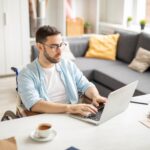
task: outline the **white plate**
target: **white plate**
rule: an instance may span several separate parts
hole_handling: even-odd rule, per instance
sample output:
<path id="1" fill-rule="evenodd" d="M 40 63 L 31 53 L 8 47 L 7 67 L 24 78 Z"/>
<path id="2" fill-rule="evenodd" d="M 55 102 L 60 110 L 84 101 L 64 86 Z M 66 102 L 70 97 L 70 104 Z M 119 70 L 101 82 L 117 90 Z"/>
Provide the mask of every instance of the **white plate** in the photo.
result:
<path id="1" fill-rule="evenodd" d="M 57 134 L 57 132 L 53 129 L 50 134 L 47 138 L 40 138 L 36 136 L 35 135 L 35 131 L 32 131 L 30 135 L 30 136 L 34 141 L 43 142 L 50 141 L 54 139 Z"/>

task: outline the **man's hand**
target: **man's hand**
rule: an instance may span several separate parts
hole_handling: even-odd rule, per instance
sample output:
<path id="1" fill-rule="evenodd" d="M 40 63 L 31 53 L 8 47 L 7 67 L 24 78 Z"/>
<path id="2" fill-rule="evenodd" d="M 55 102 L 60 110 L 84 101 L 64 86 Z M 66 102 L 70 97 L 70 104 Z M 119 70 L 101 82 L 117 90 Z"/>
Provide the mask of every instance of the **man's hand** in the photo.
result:
<path id="1" fill-rule="evenodd" d="M 68 107 L 68 111 L 66 112 L 73 114 L 78 114 L 84 116 L 88 116 L 90 114 L 96 114 L 97 110 L 97 108 L 90 104 L 69 104 Z"/>
<path id="2" fill-rule="evenodd" d="M 93 105 L 97 107 L 99 106 L 99 103 L 105 103 L 109 100 L 107 98 L 99 95 L 95 96 L 93 96 L 92 101 Z"/>
<path id="3" fill-rule="evenodd" d="M 89 87 L 86 91 L 85 94 L 88 98 L 92 100 L 92 104 L 97 107 L 99 106 L 99 103 L 105 103 L 109 100 L 108 99 L 102 96 L 101 97 L 98 91 L 95 86 L 93 86 Z"/>

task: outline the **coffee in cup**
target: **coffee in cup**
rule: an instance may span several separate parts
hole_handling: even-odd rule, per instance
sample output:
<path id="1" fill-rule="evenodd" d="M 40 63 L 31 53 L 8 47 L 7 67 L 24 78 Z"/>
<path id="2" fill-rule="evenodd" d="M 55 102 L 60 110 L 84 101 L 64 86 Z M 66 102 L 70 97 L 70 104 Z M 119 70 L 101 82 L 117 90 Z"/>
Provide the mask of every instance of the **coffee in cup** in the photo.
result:
<path id="1" fill-rule="evenodd" d="M 47 138 L 49 135 L 52 129 L 52 125 L 49 123 L 43 123 L 39 124 L 36 130 L 36 136 L 40 138 Z"/>

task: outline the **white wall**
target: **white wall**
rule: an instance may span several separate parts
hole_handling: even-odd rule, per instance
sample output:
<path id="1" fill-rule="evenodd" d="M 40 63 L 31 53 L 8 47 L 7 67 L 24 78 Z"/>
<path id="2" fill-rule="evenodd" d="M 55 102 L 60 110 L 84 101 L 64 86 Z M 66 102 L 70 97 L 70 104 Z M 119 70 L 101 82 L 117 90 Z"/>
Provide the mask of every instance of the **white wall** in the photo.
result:
<path id="1" fill-rule="evenodd" d="M 48 24 L 48 25 L 57 27 L 61 32 L 64 35 L 66 31 L 65 26 L 66 19 L 65 16 L 66 16 L 65 13 L 65 7 L 64 9 L 65 5 L 64 7 L 65 3 L 65 0 L 48 0 L 48 3 L 46 11 L 46 23 L 44 24 Z"/>
<path id="2" fill-rule="evenodd" d="M 124 7 L 124 1 L 126 0 L 107 0 L 106 5 L 106 11 L 107 9 L 106 16 L 106 22 L 115 23 L 115 24 L 119 24 L 123 23 Z"/>
<path id="3" fill-rule="evenodd" d="M 89 0 L 86 0 L 86 3 L 85 0 L 73 0 L 73 12 L 76 18 L 77 17 L 85 18 L 83 19 L 86 20 L 88 19 L 88 14 L 87 16 L 89 9 L 88 10 L 89 6 Z"/>
<path id="4" fill-rule="evenodd" d="M 100 1 L 98 0 L 90 0 L 89 3 L 88 18 L 89 22 L 91 22 L 93 26 L 93 32 L 95 33 L 99 33 L 99 26 L 100 16 L 99 18 L 100 14 Z"/>
<path id="5" fill-rule="evenodd" d="M 107 21 L 106 20 L 106 15 L 107 11 L 106 8 L 107 0 L 100 0 L 100 7 L 99 5 L 100 9 L 100 13 L 99 20 L 103 22 Z"/>
<path id="6" fill-rule="evenodd" d="M 52 26 L 56 26 L 57 22 L 56 20 L 58 19 L 56 19 L 57 13 L 57 5 L 56 1 L 58 0 L 48 0 L 48 4 L 46 12 L 46 24 L 48 24 Z"/>

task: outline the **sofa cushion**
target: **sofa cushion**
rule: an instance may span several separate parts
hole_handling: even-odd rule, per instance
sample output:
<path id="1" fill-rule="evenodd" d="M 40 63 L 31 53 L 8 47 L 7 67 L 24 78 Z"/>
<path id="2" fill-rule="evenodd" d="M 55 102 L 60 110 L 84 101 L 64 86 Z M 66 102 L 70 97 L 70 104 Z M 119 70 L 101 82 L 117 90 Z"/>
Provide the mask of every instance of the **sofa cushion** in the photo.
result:
<path id="1" fill-rule="evenodd" d="M 38 50 L 36 46 L 34 45 L 32 45 L 31 48 L 31 61 L 32 61 L 36 58 L 38 57 Z"/>
<path id="2" fill-rule="evenodd" d="M 98 83 L 104 85 L 110 89 L 115 90 L 127 84 L 136 80 L 139 80 L 139 83 L 137 89 L 137 95 L 141 94 L 150 93 L 150 82 L 149 78 L 150 76 L 150 72 L 148 71 L 143 74 L 141 74 L 132 70 L 128 68 L 126 63 L 116 60 L 117 61 L 104 60 L 88 58 L 84 58 L 80 57 L 81 58 L 76 58 L 75 62 L 77 65 L 83 72 L 90 69 L 94 71 L 94 74 L 92 75 L 93 79 L 94 80 Z"/>
<path id="3" fill-rule="evenodd" d="M 94 35 L 90 37 L 89 42 L 89 48 L 87 52 L 86 53 L 85 57 L 94 58 L 106 59 L 115 60 L 116 58 L 116 49 L 119 36 L 119 34 L 114 34 L 112 35 Z"/>
<path id="4" fill-rule="evenodd" d="M 84 56 L 86 51 L 88 48 L 89 36 L 85 36 L 81 37 L 69 37 L 65 39 L 69 42 L 70 49 L 75 57 L 79 57 Z"/>
<path id="5" fill-rule="evenodd" d="M 139 47 L 141 47 L 150 51 L 150 34 L 144 33 L 144 32 L 140 34 L 137 46 L 137 51 Z"/>
<path id="6" fill-rule="evenodd" d="M 103 85 L 98 83 L 99 82 L 95 82 L 94 80 L 90 81 L 94 84 L 102 96 L 108 97 L 109 93 L 113 91 L 112 90 L 108 88 Z"/>
<path id="7" fill-rule="evenodd" d="M 111 77 L 113 76 L 107 75 L 104 73 L 96 70 L 95 72 L 94 70 L 94 76 L 93 74 L 94 78 L 94 82 L 95 81 L 100 84 L 101 84 L 110 89 L 112 90 L 110 91 L 113 91 L 118 89 L 122 87 L 127 84 L 131 83 L 132 82 L 136 80 L 131 78 L 130 77 L 130 76 L 126 77 L 130 80 L 128 82 L 121 80 L 119 80 L 116 78 Z M 139 95 L 144 94 L 146 93 L 142 91 L 138 88 L 137 87 L 135 94 L 133 95 Z M 102 79 L 102 83 L 100 82 Z M 127 76 L 127 74 L 125 75 Z"/>
<path id="8" fill-rule="evenodd" d="M 116 30 L 115 33 L 119 33 L 120 35 L 118 42 L 117 49 L 117 57 L 118 59 L 123 61 L 127 63 L 130 63 L 132 60 L 136 52 L 136 48 L 138 40 L 139 34 L 134 32 L 123 30 Z"/>
<path id="9" fill-rule="evenodd" d="M 147 70 L 150 65 L 150 51 L 147 50 L 140 47 L 138 51 L 137 52 L 136 56 L 135 57 L 129 65 L 128 67 L 134 70 L 139 72 L 143 72 Z"/>

